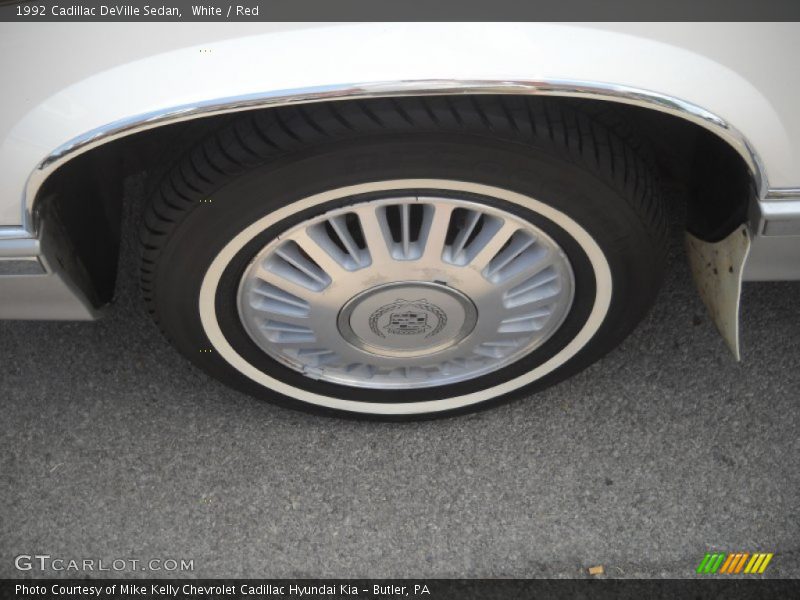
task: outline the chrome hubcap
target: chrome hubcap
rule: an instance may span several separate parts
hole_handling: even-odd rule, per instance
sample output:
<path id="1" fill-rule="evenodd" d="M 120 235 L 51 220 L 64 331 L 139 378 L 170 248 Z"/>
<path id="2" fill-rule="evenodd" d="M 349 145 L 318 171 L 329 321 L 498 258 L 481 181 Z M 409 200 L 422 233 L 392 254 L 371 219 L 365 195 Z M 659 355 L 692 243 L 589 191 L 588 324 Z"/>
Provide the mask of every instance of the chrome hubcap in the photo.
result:
<path id="1" fill-rule="evenodd" d="M 477 309 L 466 296 L 440 283 L 412 282 L 381 285 L 358 295 L 345 305 L 339 316 L 339 330 L 347 341 L 368 352 L 379 355 L 401 357 L 421 356 L 433 354 L 458 343 L 471 333 L 477 321 Z"/>
<path id="2" fill-rule="evenodd" d="M 244 272 L 238 291 L 238 308 L 243 325 L 253 341 L 271 357 L 311 378 L 353 386 L 380 389 L 431 387 L 470 379 L 510 365 L 540 346 L 558 329 L 569 311 L 574 293 L 574 277 L 566 255 L 545 232 L 516 215 L 472 200 L 388 192 L 385 198 L 357 203 L 319 215 L 286 230 L 259 252 Z"/>

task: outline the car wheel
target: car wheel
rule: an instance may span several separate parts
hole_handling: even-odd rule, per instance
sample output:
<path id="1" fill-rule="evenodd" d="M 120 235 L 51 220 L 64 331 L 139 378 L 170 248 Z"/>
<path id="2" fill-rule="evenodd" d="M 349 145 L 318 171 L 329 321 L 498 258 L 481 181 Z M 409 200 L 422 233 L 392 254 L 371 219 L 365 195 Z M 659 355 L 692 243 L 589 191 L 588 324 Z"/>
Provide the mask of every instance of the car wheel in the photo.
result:
<path id="1" fill-rule="evenodd" d="M 238 388 L 286 406 L 325 413 L 387 419 L 431 417 L 469 411 L 532 392 L 580 370 L 618 344 L 651 306 L 661 279 L 665 252 L 665 221 L 651 170 L 626 133 L 572 106 L 542 99 L 480 97 L 455 101 L 441 98 L 332 103 L 246 114 L 223 127 L 184 156 L 163 180 L 143 219 L 142 289 L 151 311 L 174 346 L 211 375 Z"/>

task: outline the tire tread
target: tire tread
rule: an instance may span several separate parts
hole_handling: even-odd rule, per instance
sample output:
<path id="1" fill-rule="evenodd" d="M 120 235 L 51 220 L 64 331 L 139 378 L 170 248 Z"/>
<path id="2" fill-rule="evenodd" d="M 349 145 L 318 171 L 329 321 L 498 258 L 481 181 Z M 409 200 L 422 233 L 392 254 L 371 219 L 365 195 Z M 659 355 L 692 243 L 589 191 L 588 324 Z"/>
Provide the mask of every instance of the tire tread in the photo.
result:
<path id="1" fill-rule="evenodd" d="M 146 208 L 140 232 L 140 289 L 148 309 L 157 321 L 155 280 L 161 254 L 173 230 L 204 200 L 233 179 L 254 167 L 308 146 L 357 137 L 419 131 L 457 133 L 498 138 L 512 142 L 542 147 L 557 153 L 562 158 L 591 170 L 617 189 L 647 229 L 663 262 L 667 244 L 667 219 L 657 180 L 657 170 L 645 143 L 609 106 L 587 110 L 567 100 L 532 97 L 471 95 L 394 98 L 360 101 L 327 102 L 245 113 L 231 121 L 185 153 L 162 179 Z"/>

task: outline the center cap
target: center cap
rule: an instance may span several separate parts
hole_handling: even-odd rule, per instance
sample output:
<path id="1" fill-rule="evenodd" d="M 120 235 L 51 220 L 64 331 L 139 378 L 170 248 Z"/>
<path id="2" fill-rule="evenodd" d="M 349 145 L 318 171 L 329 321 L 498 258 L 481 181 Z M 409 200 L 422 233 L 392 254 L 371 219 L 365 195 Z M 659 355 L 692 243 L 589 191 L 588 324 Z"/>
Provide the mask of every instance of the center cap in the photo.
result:
<path id="1" fill-rule="evenodd" d="M 371 353 L 387 356 L 416 356 L 435 353 L 456 344 L 467 336 L 473 329 L 477 320 L 477 311 L 472 302 L 463 294 L 443 284 L 423 282 L 397 282 L 374 287 L 353 297 L 343 308 L 338 317 L 339 331 L 348 342 Z"/>

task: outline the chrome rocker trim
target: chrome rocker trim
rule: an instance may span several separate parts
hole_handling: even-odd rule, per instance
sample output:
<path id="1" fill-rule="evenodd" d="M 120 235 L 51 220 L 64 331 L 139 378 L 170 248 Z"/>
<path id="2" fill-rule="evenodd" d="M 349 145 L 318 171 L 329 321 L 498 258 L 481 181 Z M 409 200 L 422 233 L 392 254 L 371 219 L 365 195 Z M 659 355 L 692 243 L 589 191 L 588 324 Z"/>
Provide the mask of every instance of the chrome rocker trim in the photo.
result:
<path id="1" fill-rule="evenodd" d="M 759 203 L 760 213 L 760 221 L 756 229 L 756 234 L 768 237 L 785 236 L 800 236 L 800 189 L 783 188 L 769 190 L 765 198 Z"/>
<path id="2" fill-rule="evenodd" d="M 752 249 L 745 265 L 743 277 L 746 281 L 800 280 L 800 188 L 770 189 L 764 198 L 751 206 L 749 225 L 752 237 Z"/>

